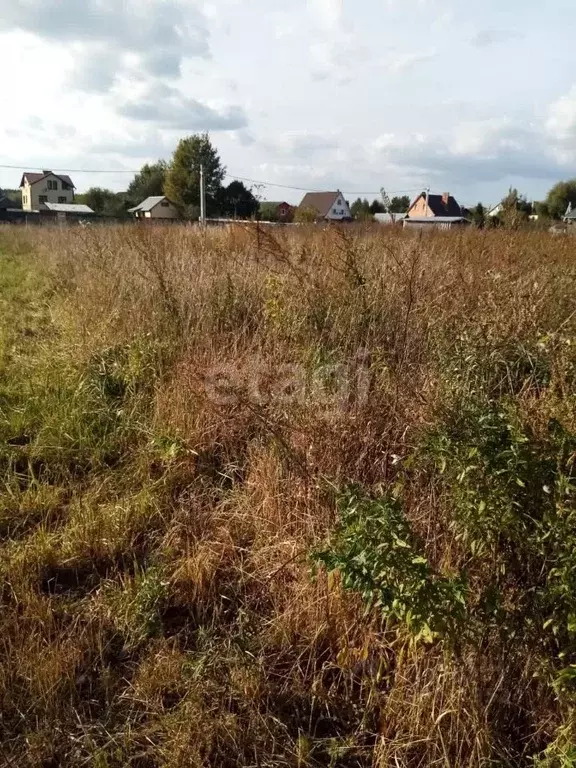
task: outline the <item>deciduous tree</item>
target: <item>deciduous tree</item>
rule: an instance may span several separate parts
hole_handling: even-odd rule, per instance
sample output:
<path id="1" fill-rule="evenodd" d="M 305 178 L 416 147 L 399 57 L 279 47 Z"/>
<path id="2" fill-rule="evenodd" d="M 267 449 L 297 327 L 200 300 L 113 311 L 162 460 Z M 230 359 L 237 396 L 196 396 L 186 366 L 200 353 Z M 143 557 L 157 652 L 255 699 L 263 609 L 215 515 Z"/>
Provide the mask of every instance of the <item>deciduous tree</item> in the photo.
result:
<path id="1" fill-rule="evenodd" d="M 167 170 L 164 188 L 164 193 L 172 201 L 185 213 L 189 213 L 192 208 L 198 209 L 200 205 L 200 166 L 203 165 L 206 191 L 207 213 L 212 216 L 218 209 L 218 196 L 225 174 L 225 169 L 222 165 L 220 158 L 207 133 L 202 134 L 194 134 L 180 140 Z"/>
<path id="2" fill-rule="evenodd" d="M 166 174 L 168 166 L 165 160 L 160 160 L 156 163 L 143 165 L 130 184 L 127 191 L 127 196 L 135 205 L 140 203 L 150 196 L 159 196 L 164 194 L 164 186 Z"/>
<path id="3" fill-rule="evenodd" d="M 252 217 L 259 210 L 259 203 L 252 191 L 239 181 L 233 181 L 226 187 L 222 187 L 218 193 L 217 198 L 219 213 L 224 216 L 230 216 L 235 218 L 248 219 Z"/>
<path id="4" fill-rule="evenodd" d="M 390 212 L 395 213 L 406 213 L 410 206 L 410 198 L 406 195 L 401 196 L 396 196 L 391 198 Z"/>
<path id="5" fill-rule="evenodd" d="M 576 208 L 576 179 L 571 180 L 558 182 L 549 192 L 546 199 L 549 215 L 554 218 L 563 218 L 570 203 L 573 209 Z"/>

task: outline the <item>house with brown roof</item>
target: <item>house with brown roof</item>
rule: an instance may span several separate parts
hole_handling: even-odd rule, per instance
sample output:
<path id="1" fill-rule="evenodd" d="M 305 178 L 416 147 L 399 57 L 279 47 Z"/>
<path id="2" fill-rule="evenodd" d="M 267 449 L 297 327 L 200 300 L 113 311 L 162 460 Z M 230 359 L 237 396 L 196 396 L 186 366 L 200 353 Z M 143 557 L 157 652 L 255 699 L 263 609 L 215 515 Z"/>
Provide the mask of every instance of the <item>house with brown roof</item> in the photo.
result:
<path id="1" fill-rule="evenodd" d="M 306 194 L 297 209 L 301 211 L 314 211 L 317 215 L 317 220 L 322 221 L 347 221 L 353 219 L 348 203 L 341 192 L 338 190 L 334 192 L 311 192 Z"/>
<path id="2" fill-rule="evenodd" d="M 22 209 L 26 211 L 47 210 L 46 203 L 65 204 L 72 204 L 74 200 L 74 185 L 69 176 L 55 173 L 49 170 L 44 170 L 39 173 L 29 172 L 24 173 L 21 180 L 20 188 L 22 192 Z"/>

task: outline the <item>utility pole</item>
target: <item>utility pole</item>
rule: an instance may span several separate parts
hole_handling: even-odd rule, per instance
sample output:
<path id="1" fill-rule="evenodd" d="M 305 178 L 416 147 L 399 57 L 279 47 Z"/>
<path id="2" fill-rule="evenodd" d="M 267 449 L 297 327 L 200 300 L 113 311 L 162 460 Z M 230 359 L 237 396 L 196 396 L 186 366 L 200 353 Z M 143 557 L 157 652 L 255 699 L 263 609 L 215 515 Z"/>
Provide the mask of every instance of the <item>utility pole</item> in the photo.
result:
<path id="1" fill-rule="evenodd" d="M 202 163 L 200 166 L 200 222 L 203 227 L 206 223 L 206 199 L 205 184 L 204 169 Z"/>
<path id="2" fill-rule="evenodd" d="M 429 214 L 429 209 L 428 205 L 429 203 L 429 199 L 430 187 L 427 187 L 426 190 L 426 215 L 428 218 Z"/>

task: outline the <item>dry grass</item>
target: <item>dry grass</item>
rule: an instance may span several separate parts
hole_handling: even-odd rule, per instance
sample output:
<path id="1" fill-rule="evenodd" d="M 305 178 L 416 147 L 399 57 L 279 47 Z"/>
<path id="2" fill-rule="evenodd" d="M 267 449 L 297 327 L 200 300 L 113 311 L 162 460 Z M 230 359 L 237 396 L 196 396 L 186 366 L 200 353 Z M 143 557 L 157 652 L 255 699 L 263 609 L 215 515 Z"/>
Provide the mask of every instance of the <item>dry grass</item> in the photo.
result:
<path id="1" fill-rule="evenodd" d="M 541 234 L 475 232 L 415 238 L 398 232 L 341 230 L 255 233 L 238 230 L 202 233 L 188 228 L 87 228 L 0 232 L 0 473 L 0 644 L 0 763 L 17 766 L 259 766 L 527 766 L 570 725 L 570 709 L 536 673 L 543 661 L 539 648 L 514 650 L 499 640 L 453 654 L 440 643 L 415 644 L 406 629 L 365 610 L 358 595 L 343 590 L 337 575 L 312 574 L 308 553 L 325 541 L 336 523 L 335 496 L 351 482 L 375 496 L 394 486 L 402 462 L 465 393 L 514 399 L 536 429 L 553 417 L 572 430 L 576 416 L 571 372 L 576 338 L 576 265 L 572 241 Z M 462 545 L 446 523 L 446 499 L 424 473 L 406 491 L 407 514 L 431 562 L 448 571 L 462 563 Z M 537 393 L 519 373 L 526 350 L 537 350 L 545 337 L 555 338 L 548 387 Z M 215 398 L 215 370 L 234 380 L 235 390 Z M 321 377 L 345 373 L 352 389 L 339 393 Z"/>

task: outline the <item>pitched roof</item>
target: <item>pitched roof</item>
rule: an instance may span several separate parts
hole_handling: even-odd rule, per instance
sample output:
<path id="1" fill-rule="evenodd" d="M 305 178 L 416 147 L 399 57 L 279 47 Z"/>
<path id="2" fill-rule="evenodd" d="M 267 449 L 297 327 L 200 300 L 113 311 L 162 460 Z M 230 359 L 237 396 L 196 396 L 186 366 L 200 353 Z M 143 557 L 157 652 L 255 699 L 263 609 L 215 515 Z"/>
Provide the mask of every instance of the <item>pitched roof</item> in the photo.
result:
<path id="1" fill-rule="evenodd" d="M 573 209 L 564 216 L 564 220 L 571 220 L 576 219 L 576 209 Z"/>
<path id="2" fill-rule="evenodd" d="M 300 204 L 300 209 L 308 208 L 316 210 L 320 216 L 327 216 L 338 196 L 343 196 L 339 190 L 334 192 L 311 192 L 306 194 Z"/>
<path id="3" fill-rule="evenodd" d="M 151 211 L 154 207 L 166 199 L 167 202 L 171 202 L 164 196 L 150 196 L 138 205 L 128 210 L 132 213 L 139 212 L 146 212 Z"/>
<path id="4" fill-rule="evenodd" d="M 449 195 L 448 197 L 447 204 L 445 204 L 443 195 L 437 194 L 428 194 L 428 205 L 435 217 L 462 217 L 462 210 L 460 206 L 453 196 Z M 426 193 L 422 192 L 414 202 L 415 202 L 422 197 L 426 197 Z M 413 207 L 414 203 L 410 206 Z"/>
<path id="5" fill-rule="evenodd" d="M 66 213 L 88 214 L 92 214 L 96 213 L 87 205 L 83 204 L 74 204 L 52 203 L 47 202 L 43 205 L 50 211 Z"/>
<path id="6" fill-rule="evenodd" d="M 10 208 L 14 208 L 17 207 L 15 203 L 13 201 L 6 197 L 0 192 L 0 209 L 3 210 Z"/>
<path id="7" fill-rule="evenodd" d="M 25 172 L 22 177 L 20 187 L 24 186 L 24 181 L 27 180 L 31 185 L 36 183 L 47 177 L 49 175 L 53 175 L 60 179 L 63 182 L 69 185 L 70 187 L 75 188 L 75 187 L 70 177 L 66 175 L 57 174 L 49 170 L 45 170 L 40 173 L 32 172 Z"/>

